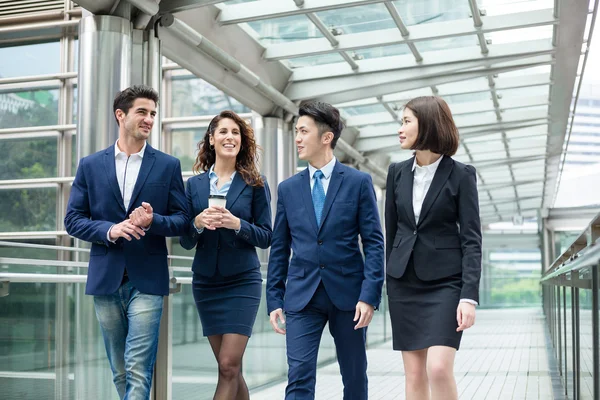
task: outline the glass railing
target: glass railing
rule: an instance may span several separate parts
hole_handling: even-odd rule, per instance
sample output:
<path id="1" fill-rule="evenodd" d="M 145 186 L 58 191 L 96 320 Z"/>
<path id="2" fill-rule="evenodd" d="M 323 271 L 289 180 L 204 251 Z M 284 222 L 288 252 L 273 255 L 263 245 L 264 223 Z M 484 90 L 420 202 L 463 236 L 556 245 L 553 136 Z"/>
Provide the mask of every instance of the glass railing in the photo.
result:
<path id="1" fill-rule="evenodd" d="M 118 399 L 107 360 L 100 330 L 95 315 L 92 298 L 84 294 L 86 277 L 88 249 L 0 241 L 0 397 L 10 399 Z M 190 266 L 193 258 L 175 255 L 169 258 L 172 292 L 165 300 L 152 398 L 157 400 L 180 399 L 212 399 L 217 379 L 217 365 L 207 340 L 203 335 L 192 294 Z M 273 332 L 267 316 L 264 292 L 252 335 L 243 360 L 243 373 L 251 392 L 286 379 L 287 365 L 285 350 L 285 337 Z M 387 309 L 387 301 L 383 301 L 380 311 L 376 312 L 368 331 L 368 343 L 373 346 L 391 338 Z M 336 361 L 334 342 L 329 334 L 324 334 L 319 353 L 319 363 L 323 365 Z M 61 258 L 71 258 L 79 261 L 62 261 Z M 67 253 L 77 257 L 65 257 Z"/>
<path id="2" fill-rule="evenodd" d="M 600 213 L 549 268 L 542 278 L 543 305 L 555 353 L 556 365 L 561 378 L 562 387 L 566 398 L 580 400 L 595 400 L 600 399 L 599 297 L 600 247 Z"/>

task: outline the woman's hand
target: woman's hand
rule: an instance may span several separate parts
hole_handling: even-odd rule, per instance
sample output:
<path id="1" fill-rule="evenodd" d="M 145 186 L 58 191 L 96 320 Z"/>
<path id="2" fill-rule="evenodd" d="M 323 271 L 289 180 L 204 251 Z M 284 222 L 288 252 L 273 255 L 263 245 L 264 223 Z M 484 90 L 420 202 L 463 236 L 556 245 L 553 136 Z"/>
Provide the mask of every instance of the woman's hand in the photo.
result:
<path id="1" fill-rule="evenodd" d="M 475 309 L 476 309 L 475 305 L 467 302 L 460 302 L 457 308 L 457 321 L 458 325 L 457 332 L 463 331 L 471 327 L 475 322 Z"/>
<path id="2" fill-rule="evenodd" d="M 210 207 L 205 209 L 195 217 L 194 222 L 194 226 L 198 229 L 203 229 L 214 230 L 219 227 L 221 227 L 222 212 L 214 207 Z"/>
<path id="3" fill-rule="evenodd" d="M 241 227 L 241 220 L 237 217 L 233 215 L 230 211 L 223 207 L 219 206 L 214 206 L 214 209 L 220 211 L 220 225 L 216 227 L 221 227 L 234 230 L 239 231 Z"/>

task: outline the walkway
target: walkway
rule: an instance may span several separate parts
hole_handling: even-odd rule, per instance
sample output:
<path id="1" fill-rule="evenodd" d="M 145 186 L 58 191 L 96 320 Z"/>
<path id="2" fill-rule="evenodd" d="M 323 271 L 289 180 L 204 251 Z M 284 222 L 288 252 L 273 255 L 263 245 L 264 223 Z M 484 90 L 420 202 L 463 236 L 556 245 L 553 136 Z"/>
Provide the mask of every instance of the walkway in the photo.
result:
<path id="1" fill-rule="evenodd" d="M 461 400 L 553 400 L 552 382 L 547 354 L 545 328 L 543 316 L 540 309 L 508 309 L 506 310 L 482 310 L 478 312 L 476 325 L 464 334 L 461 349 L 457 354 L 455 372 Z M 404 399 L 404 373 L 400 354 L 391 350 L 391 342 L 369 349 L 369 399 L 378 400 Z M 337 364 L 332 364 L 318 370 L 316 400 L 342 400 L 342 385 Z M 284 398 L 285 382 L 277 385 L 251 393 L 251 400 L 280 400 Z"/>

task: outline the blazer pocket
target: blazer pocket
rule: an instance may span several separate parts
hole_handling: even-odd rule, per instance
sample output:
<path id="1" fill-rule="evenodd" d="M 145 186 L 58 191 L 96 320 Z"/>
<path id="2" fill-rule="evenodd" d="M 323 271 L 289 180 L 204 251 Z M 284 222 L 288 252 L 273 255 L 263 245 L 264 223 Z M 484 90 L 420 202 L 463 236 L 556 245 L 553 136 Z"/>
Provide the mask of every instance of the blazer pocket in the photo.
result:
<path id="1" fill-rule="evenodd" d="M 160 187 L 166 187 L 167 185 L 167 183 L 165 182 L 153 181 L 155 182 L 147 182 L 146 181 L 145 186 Z"/>
<path id="2" fill-rule="evenodd" d="M 435 236 L 435 245 L 436 249 L 460 249 L 461 247 L 460 238 L 456 235 L 445 235 L 441 236 Z"/>

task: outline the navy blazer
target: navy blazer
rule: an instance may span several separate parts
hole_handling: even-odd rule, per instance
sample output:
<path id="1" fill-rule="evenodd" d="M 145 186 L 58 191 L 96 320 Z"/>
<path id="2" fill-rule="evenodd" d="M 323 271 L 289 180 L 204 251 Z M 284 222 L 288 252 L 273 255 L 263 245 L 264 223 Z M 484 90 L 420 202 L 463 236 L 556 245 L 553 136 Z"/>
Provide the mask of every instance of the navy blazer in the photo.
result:
<path id="1" fill-rule="evenodd" d="M 187 225 L 186 234 L 180 237 L 180 243 L 186 250 L 196 249 L 192 266 L 193 272 L 210 278 L 218 270 L 222 276 L 231 276 L 255 268 L 260 268 L 256 247 L 265 249 L 270 246 L 272 233 L 270 201 L 271 197 L 269 187 L 265 177 L 263 179 L 265 183 L 264 187 L 254 187 L 247 185 L 238 171 L 234 177 L 226 197 L 226 207 L 230 212 L 241 220 L 240 231 L 236 234 L 234 230 L 223 228 L 212 230 L 205 229 L 199 235 L 193 224 L 195 216 L 208 207 L 208 200 L 210 193 L 210 179 L 208 173 L 203 173 L 187 179 L 186 193 L 188 212 L 191 219 Z"/>
<path id="2" fill-rule="evenodd" d="M 267 302 L 268 312 L 281 308 L 287 311 L 301 311 L 310 300 L 321 280 L 333 304 L 342 311 L 354 310 L 358 300 L 379 307 L 384 276 L 384 243 L 373 184 L 370 175 L 336 162 L 326 195 L 320 227 L 317 225 L 310 188 L 310 175 L 307 169 L 282 182 L 278 188 L 278 200 L 273 239 L 270 254 L 267 283 Z M 359 246 L 359 234 L 363 245 L 364 259 Z M 294 252 L 290 261 L 290 249 Z"/>
<path id="3" fill-rule="evenodd" d="M 92 295 L 106 295 L 114 293 L 120 286 L 125 268 L 133 285 L 142 293 L 156 295 L 169 295 L 169 277 L 165 236 L 179 236 L 185 229 L 188 221 L 183 182 L 179 160 L 147 145 L 128 209 L 126 211 L 116 176 L 114 145 L 106 149 L 81 159 L 76 174 L 71 191 L 64 222 L 67 231 L 71 236 L 92 243 L 91 248 L 86 293 Z M 112 225 L 124 221 L 134 209 L 140 206 L 142 202 L 150 202 L 154 212 L 152 223 L 145 235 L 139 241 L 134 238 L 130 241 L 120 238 L 113 244 L 107 240 L 107 232 Z"/>
<path id="4" fill-rule="evenodd" d="M 466 165 L 444 156 L 439 165 L 424 200 L 418 225 L 415 221 L 413 206 L 413 188 L 414 174 L 412 170 L 414 157 L 399 163 L 390 165 L 387 180 L 385 213 L 387 274 L 395 278 L 402 278 L 412 252 L 416 275 L 422 280 L 427 281 L 440 279 L 462 273 L 462 284 L 461 297 L 479 301 L 479 284 L 481 272 L 482 240 L 477 187 L 476 172 L 474 166 Z"/>

